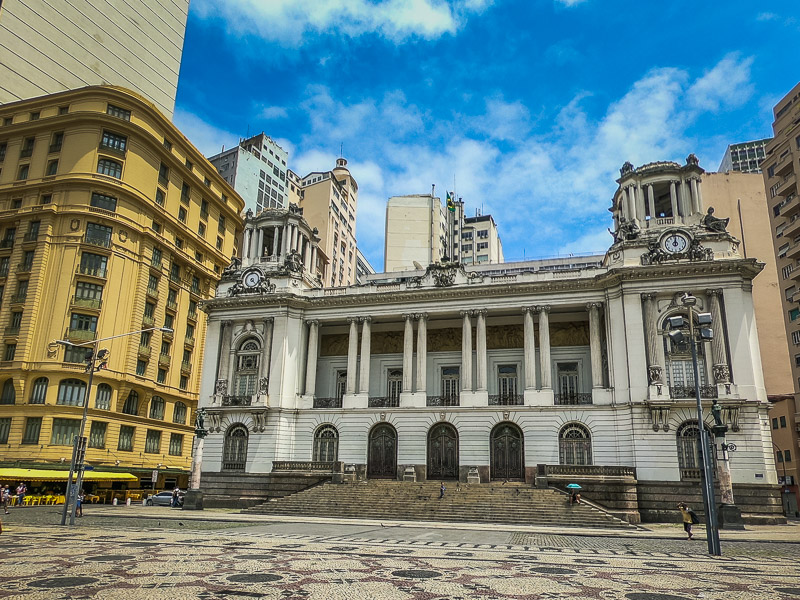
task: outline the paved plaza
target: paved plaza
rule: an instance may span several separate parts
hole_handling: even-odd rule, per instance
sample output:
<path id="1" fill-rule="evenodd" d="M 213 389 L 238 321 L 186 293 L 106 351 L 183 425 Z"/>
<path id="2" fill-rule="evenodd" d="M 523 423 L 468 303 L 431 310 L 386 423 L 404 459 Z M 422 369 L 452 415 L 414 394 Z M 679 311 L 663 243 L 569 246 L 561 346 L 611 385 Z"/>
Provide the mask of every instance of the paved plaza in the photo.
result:
<path id="1" fill-rule="evenodd" d="M 0 597 L 26 599 L 97 598 L 177 599 L 184 598 L 348 599 L 427 600 L 470 598 L 646 600 L 725 599 L 800 599 L 800 525 L 750 529 L 744 533 L 723 532 L 723 558 L 708 557 L 704 540 L 689 542 L 681 538 L 679 526 L 661 526 L 624 533 L 503 526 L 369 522 L 246 516 L 222 511 L 192 513 L 164 508 L 89 507 L 73 529 L 57 526 L 60 514 L 53 506 L 18 509 L 5 517 L 2 539 L 4 560 L 0 564 Z"/>

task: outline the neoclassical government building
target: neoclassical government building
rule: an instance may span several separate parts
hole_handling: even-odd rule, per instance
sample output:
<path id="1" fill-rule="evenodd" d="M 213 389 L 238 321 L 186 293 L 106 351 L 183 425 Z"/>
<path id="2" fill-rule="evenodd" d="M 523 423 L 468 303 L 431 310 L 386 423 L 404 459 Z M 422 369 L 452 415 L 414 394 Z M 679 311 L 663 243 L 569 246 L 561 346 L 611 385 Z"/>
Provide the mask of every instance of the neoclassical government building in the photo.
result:
<path id="1" fill-rule="evenodd" d="M 667 318 L 688 313 L 681 299 L 687 292 L 698 299 L 694 311 L 711 314 L 714 338 L 698 344 L 700 387 L 709 425 L 711 401 L 717 398 L 736 450 L 730 461 L 734 489 L 748 506 L 773 502 L 776 480 L 767 416 L 767 405 L 751 291 L 762 265 L 739 252 L 740 242 L 726 231 L 727 220 L 711 215 L 704 206 L 697 159 L 690 155 L 685 165 L 669 162 L 623 166 L 612 206 L 614 241 L 604 256 L 490 265 L 433 264 L 416 271 L 375 274 L 364 285 L 323 289 L 312 265 L 318 239 L 296 209 L 247 216 L 242 260 L 225 271 L 216 298 L 206 302 L 208 330 L 200 404 L 207 412 L 201 488 L 218 501 L 258 501 L 254 488 L 269 496 L 269 479 L 282 470 L 345 474 L 345 479 L 458 480 L 462 482 L 523 481 L 533 484 L 546 475 L 626 483 L 616 491 L 635 495 L 626 508 L 658 516 L 656 495 L 699 493 L 698 431 L 690 346 L 669 341 Z"/>

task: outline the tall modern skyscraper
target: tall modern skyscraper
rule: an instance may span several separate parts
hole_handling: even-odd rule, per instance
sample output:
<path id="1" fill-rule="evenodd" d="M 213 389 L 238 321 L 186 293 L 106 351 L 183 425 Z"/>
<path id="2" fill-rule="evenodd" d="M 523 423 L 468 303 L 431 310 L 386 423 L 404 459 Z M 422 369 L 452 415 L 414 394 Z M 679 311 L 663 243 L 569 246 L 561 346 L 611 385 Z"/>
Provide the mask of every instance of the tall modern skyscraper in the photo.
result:
<path id="1" fill-rule="evenodd" d="M 766 155 L 766 148 L 771 138 L 761 140 L 732 144 L 728 146 L 719 168 L 718 172 L 735 171 L 750 173 L 761 173 L 761 163 L 764 159 Z"/>
<path id="2" fill-rule="evenodd" d="M 189 0 L 138 0 L 134 2 L 108 0 L 99 4 L 88 0 L 1 0 L 0 5 L 0 104 L 92 85 L 107 84 L 125 87 L 137 92 L 153 102 L 160 111 L 171 119 L 174 109 L 189 4 Z"/>

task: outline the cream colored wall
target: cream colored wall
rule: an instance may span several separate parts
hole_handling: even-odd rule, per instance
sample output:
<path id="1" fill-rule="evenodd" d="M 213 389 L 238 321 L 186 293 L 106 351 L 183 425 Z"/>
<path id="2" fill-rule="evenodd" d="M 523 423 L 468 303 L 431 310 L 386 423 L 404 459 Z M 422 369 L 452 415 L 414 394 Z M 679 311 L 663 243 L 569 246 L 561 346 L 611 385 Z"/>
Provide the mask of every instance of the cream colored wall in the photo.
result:
<path id="1" fill-rule="evenodd" d="M 189 0 L 173 0 L 169 2 L 154 0 L 140 0 L 134 4 L 123 2 L 104 3 L 101 8 L 88 0 L 3 0 L 0 14 L 0 104 L 91 85 L 108 84 L 124 86 L 140 93 L 154 102 L 165 115 L 172 118 L 183 47 Z"/>
<path id="2" fill-rule="evenodd" d="M 410 197 L 393 197 L 388 200 L 386 212 L 386 226 L 384 272 L 413 269 L 414 260 L 426 268 L 433 260 L 432 251 L 438 250 L 440 225 L 441 204 L 438 198 L 433 199 L 429 196 L 414 196 Z"/>
<path id="3" fill-rule="evenodd" d="M 721 173 L 704 173 L 702 177 L 702 193 L 705 211 L 712 206 L 715 210 L 714 216 L 721 218 L 730 217 L 729 232 L 743 242 L 739 251 L 746 257 L 765 263 L 765 268 L 753 281 L 753 298 L 766 388 L 768 395 L 791 394 L 794 389 L 781 297 L 781 289 L 772 240 L 772 234 L 762 174 L 731 172 Z"/>

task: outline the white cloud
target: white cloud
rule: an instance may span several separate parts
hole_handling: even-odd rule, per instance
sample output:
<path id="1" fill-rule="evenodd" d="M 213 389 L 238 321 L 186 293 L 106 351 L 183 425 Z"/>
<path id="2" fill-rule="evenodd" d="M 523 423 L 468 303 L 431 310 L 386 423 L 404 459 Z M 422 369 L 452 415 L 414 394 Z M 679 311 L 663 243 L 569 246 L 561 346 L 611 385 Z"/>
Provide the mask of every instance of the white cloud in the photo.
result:
<path id="1" fill-rule="evenodd" d="M 689 101 L 695 108 L 711 112 L 715 112 L 723 108 L 742 106 L 751 96 L 754 88 L 750 81 L 750 70 L 753 62 L 752 58 L 740 59 L 736 53 L 728 55 L 693 84 L 688 91 L 687 96 Z"/>
<path id="2" fill-rule="evenodd" d="M 261 118 L 269 120 L 283 119 L 288 117 L 288 112 L 286 108 L 277 106 L 264 106 L 261 110 L 258 116 Z"/>
<path id="3" fill-rule="evenodd" d="M 228 131 L 210 125 L 196 115 L 180 108 L 176 108 L 173 118 L 173 124 L 207 157 L 221 152 L 223 144 L 227 149 L 239 142 L 239 136 Z"/>
<path id="4" fill-rule="evenodd" d="M 756 20 L 759 21 L 769 21 L 776 20 L 780 17 L 776 13 L 768 12 L 762 12 L 757 15 Z"/>
<path id="5" fill-rule="evenodd" d="M 255 35 L 291 46 L 301 46 L 309 34 L 335 34 L 354 38 L 366 34 L 374 33 L 398 42 L 411 38 L 435 39 L 443 35 L 455 33 L 470 16 L 482 12 L 492 3 L 488 0 L 228 0 L 221 2 L 214 0 L 195 0 L 191 7 L 203 18 L 220 18 L 226 21 L 231 29 L 241 35 Z"/>
<path id="6" fill-rule="evenodd" d="M 569 7 L 575 6 L 579 4 L 581 4 L 587 1 L 588 0 L 555 0 L 556 4 L 560 4 Z"/>

